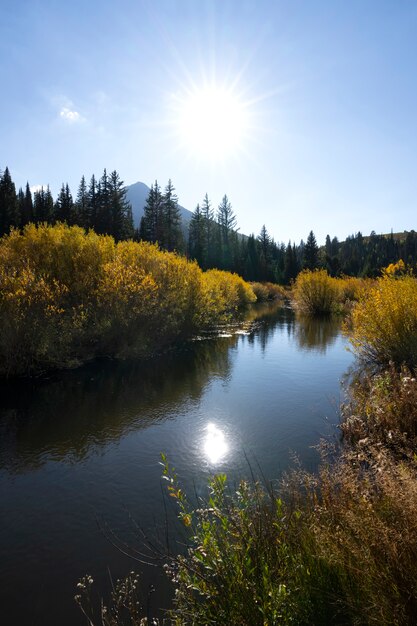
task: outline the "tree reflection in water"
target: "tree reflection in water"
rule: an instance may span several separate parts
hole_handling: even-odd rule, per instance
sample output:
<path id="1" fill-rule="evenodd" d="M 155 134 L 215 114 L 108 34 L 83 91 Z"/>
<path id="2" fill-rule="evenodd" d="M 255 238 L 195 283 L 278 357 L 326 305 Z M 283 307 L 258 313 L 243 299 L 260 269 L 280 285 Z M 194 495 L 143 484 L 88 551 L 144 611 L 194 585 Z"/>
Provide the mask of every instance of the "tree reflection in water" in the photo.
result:
<path id="1" fill-rule="evenodd" d="M 298 346 L 301 350 L 312 351 L 320 353 L 326 353 L 328 347 L 332 346 L 336 341 L 341 325 L 341 319 L 335 316 L 323 317 L 316 317 L 297 315 L 297 322 L 294 327 L 295 331 L 294 335 Z"/>

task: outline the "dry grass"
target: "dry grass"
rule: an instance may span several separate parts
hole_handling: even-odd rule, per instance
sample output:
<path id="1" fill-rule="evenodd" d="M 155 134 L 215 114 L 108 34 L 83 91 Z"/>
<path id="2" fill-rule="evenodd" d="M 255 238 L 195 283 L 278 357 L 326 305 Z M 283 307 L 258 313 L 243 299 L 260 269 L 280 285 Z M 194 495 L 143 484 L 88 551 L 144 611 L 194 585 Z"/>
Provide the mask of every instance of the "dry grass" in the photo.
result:
<path id="1" fill-rule="evenodd" d="M 417 429 L 417 381 L 408 369 L 398 372 L 392 369 L 375 376 L 364 376 L 353 383 L 351 390 L 351 402 L 342 409 L 344 417 L 341 426 L 344 440 L 335 460 L 324 449 L 322 467 L 317 477 L 301 472 L 293 474 L 292 497 L 303 501 L 308 521 L 307 525 L 313 538 L 311 549 L 316 558 L 335 568 L 338 575 L 344 609 L 350 616 L 350 624 L 415 624 L 417 611 L 417 459 L 415 452 Z"/>
<path id="2" fill-rule="evenodd" d="M 414 624 L 417 611 L 417 569 L 415 565 L 417 557 L 417 469 L 415 463 L 398 462 L 388 449 L 380 446 L 367 446 L 366 450 L 359 449 L 341 457 L 338 461 L 322 468 L 316 481 L 310 476 L 301 481 L 308 494 L 308 524 L 312 537 L 311 551 L 315 559 L 323 561 L 337 572 L 341 589 L 339 602 L 344 603 L 344 612 L 350 616 L 349 623 L 370 624 Z"/>

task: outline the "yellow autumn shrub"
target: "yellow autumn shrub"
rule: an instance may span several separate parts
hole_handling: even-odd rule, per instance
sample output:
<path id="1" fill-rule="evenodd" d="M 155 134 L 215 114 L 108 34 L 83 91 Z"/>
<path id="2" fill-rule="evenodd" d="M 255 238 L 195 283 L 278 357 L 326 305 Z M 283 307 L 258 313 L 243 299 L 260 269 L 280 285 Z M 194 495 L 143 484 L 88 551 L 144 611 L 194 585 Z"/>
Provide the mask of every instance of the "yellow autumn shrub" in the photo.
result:
<path id="1" fill-rule="evenodd" d="M 71 339 L 64 318 L 65 311 L 62 307 L 62 302 L 67 293 L 67 288 L 54 279 L 50 281 L 36 274 L 28 265 L 11 269 L 0 265 L 0 318 L 2 331 L 0 335 L 0 354 L 1 360 L 0 373 L 7 375 L 12 375 L 35 370 L 46 367 L 52 362 L 60 363 L 61 353 L 67 357 L 67 346 Z"/>
<path id="2" fill-rule="evenodd" d="M 75 364 L 98 355 L 116 355 L 146 354 L 163 344 L 191 333 L 201 327 L 222 321 L 240 307 L 256 299 L 251 287 L 236 275 L 217 271 L 203 273 L 197 264 L 175 254 L 161 251 L 157 246 L 147 243 L 123 242 L 115 243 L 112 237 L 100 235 L 62 224 L 51 226 L 45 225 L 28 225 L 22 232 L 15 230 L 0 240 L 0 321 L 3 331 L 0 338 L 0 375 L 26 374 L 45 368 Z"/>
<path id="3" fill-rule="evenodd" d="M 304 313 L 311 315 L 330 314 L 335 310 L 340 300 L 340 289 L 338 280 L 328 275 L 327 271 L 322 269 L 313 271 L 307 270 L 302 271 L 297 277 L 293 289 L 293 298 L 296 309 Z"/>
<path id="4" fill-rule="evenodd" d="M 371 288 L 363 293 L 351 316 L 351 343 L 359 355 L 369 361 L 382 364 L 387 364 L 391 361 L 398 365 L 404 363 L 413 368 L 417 367 L 417 279 L 410 275 L 401 276 L 396 278 L 384 273 Z"/>
<path id="5" fill-rule="evenodd" d="M 269 300 L 284 299 L 288 296 L 285 289 L 282 285 L 275 284 L 270 282 L 251 282 L 250 284 L 256 296 L 258 302 L 264 302 Z"/>
<path id="6" fill-rule="evenodd" d="M 256 296 L 251 286 L 247 283 L 238 275 L 216 269 L 212 269 L 202 273 L 202 282 L 200 294 L 199 293 L 200 302 L 196 312 L 198 326 L 208 326 L 220 322 L 225 322 L 232 316 L 237 313 L 238 309 L 244 306 L 256 302 Z"/>
<path id="7" fill-rule="evenodd" d="M 367 289 L 373 283 L 372 279 L 367 278 L 367 279 L 355 277 L 347 276 L 343 276 L 337 279 L 337 283 L 339 287 L 339 298 L 342 303 L 351 302 L 355 302 L 359 300 L 363 291 Z"/>

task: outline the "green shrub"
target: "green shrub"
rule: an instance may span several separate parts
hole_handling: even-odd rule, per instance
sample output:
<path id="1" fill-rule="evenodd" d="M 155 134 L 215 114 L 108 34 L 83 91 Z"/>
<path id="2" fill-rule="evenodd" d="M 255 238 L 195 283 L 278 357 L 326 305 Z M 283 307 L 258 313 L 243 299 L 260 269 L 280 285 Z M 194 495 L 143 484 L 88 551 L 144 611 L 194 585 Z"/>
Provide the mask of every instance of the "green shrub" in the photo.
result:
<path id="1" fill-rule="evenodd" d="M 209 497 L 207 501 L 200 500 L 197 508 L 191 507 L 175 476 L 165 462 L 164 476 L 168 479 L 169 494 L 176 499 L 179 507 L 179 516 L 189 536 L 187 555 L 172 559 L 167 569 L 176 587 L 174 607 L 171 613 L 172 623 L 178 626 L 213 624 L 238 624 L 242 626 L 257 626 L 285 624 L 330 623 L 340 612 L 331 602 L 338 597 L 338 578 L 331 565 L 315 559 L 311 552 L 309 528 L 303 512 L 277 496 L 272 489 L 266 490 L 257 482 L 241 481 L 238 489 L 233 491 L 227 483 L 225 475 L 218 475 L 209 480 Z"/>

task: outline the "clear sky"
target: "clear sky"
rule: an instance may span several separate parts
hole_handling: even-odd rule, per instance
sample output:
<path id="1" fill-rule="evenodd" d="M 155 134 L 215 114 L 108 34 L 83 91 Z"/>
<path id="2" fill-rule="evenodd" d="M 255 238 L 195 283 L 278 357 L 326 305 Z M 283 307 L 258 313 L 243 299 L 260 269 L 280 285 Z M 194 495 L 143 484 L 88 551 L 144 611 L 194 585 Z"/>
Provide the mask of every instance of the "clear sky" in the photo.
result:
<path id="1" fill-rule="evenodd" d="M 312 228 L 321 244 L 328 233 L 341 239 L 359 230 L 364 234 L 417 229 L 417 2 L 404 0 L 122 0 L 116 1 L 2 0 L 0 23 L 1 94 L 0 101 L 0 169 L 8 165 L 16 186 L 49 184 L 55 196 L 62 182 L 68 182 L 75 196 L 81 176 L 101 175 L 103 168 L 118 170 L 127 185 L 140 180 L 149 185 L 156 179 L 164 186 L 171 177 L 182 205 L 192 211 L 207 192 L 216 208 L 225 192 L 230 199 L 242 233 L 259 233 L 263 223 L 278 242 L 305 239 Z"/>

